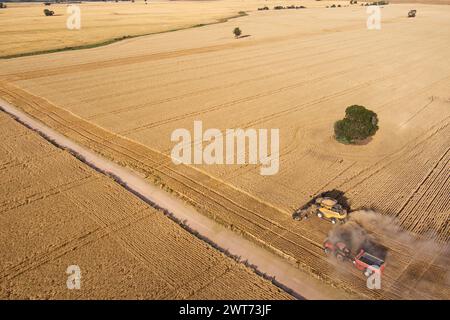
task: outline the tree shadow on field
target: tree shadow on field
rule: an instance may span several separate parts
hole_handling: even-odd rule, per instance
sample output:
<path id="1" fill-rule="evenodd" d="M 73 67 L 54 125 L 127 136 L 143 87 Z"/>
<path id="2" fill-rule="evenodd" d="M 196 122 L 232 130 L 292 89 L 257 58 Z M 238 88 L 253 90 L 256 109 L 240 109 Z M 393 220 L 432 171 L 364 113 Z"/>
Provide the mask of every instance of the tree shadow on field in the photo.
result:
<path id="1" fill-rule="evenodd" d="M 250 37 L 252 35 L 246 34 L 248 35 L 243 35 L 238 37 L 237 39 L 246 38 L 246 37 Z"/>

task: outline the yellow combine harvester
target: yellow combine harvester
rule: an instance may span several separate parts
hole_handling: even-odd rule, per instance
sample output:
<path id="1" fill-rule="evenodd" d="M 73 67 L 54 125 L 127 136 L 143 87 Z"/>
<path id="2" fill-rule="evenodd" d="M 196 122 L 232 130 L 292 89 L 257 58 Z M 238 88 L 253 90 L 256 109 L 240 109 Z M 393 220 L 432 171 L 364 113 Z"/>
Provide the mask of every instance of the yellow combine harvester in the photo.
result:
<path id="1" fill-rule="evenodd" d="M 316 206 L 316 215 L 320 218 L 328 220 L 335 225 L 337 222 L 345 222 L 347 218 L 347 211 L 339 204 L 337 200 L 327 197 L 320 197 L 315 200 Z"/>
<path id="2" fill-rule="evenodd" d="M 338 203 L 336 199 L 329 197 L 317 197 L 313 202 L 294 212 L 293 217 L 294 220 L 300 220 L 307 219 L 310 214 L 316 214 L 319 218 L 327 220 L 334 224 L 339 222 L 343 223 L 346 221 L 348 214 L 346 209 L 344 209 L 342 205 Z"/>

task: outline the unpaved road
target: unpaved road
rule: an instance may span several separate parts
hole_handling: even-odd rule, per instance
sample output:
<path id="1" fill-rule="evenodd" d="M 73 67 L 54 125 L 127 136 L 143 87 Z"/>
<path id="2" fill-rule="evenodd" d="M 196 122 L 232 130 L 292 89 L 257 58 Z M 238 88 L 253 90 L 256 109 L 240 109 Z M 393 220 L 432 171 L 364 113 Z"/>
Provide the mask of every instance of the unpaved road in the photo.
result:
<path id="1" fill-rule="evenodd" d="M 0 211 L 0 299 L 155 299 L 159 300 L 172 299 L 230 299 L 234 300 L 261 299 L 294 299 L 291 295 L 259 276 L 251 269 L 220 252 L 186 230 L 159 210 L 152 207 L 111 179 L 78 160 L 68 152 L 51 144 L 37 133 L 16 121 L 5 112 L 0 112 Z M 80 290 L 69 290 L 67 268 L 71 265 L 79 266 L 81 273 Z"/>
<path id="2" fill-rule="evenodd" d="M 280 257 L 261 248 L 199 213 L 192 207 L 187 205 L 179 199 L 148 183 L 134 172 L 118 165 L 84 148 L 18 110 L 10 104 L 0 99 L 0 107 L 7 113 L 13 116 L 21 122 L 39 133 L 58 147 L 69 150 L 73 155 L 98 171 L 110 176 L 127 189 L 153 205 L 164 210 L 173 218 L 184 223 L 189 229 L 199 234 L 204 239 L 232 255 L 240 257 L 240 261 L 245 261 L 256 268 L 260 272 L 274 278 L 278 284 L 298 298 L 315 299 L 339 299 L 350 298 L 348 294 L 330 287 L 304 273 Z"/>

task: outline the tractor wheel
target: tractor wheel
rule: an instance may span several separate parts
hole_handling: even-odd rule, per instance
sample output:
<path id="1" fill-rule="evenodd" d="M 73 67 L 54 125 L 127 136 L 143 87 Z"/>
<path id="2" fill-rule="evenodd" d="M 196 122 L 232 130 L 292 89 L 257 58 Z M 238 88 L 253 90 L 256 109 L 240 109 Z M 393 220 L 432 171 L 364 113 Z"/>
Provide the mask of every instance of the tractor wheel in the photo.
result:
<path id="1" fill-rule="evenodd" d="M 331 221 L 332 224 L 336 224 L 337 222 L 335 218 L 332 218 Z"/>
<path id="2" fill-rule="evenodd" d="M 337 255 L 336 253 L 336 257 L 339 262 L 342 262 L 344 260 L 344 256 L 343 255 L 338 253 Z"/>
<path id="3" fill-rule="evenodd" d="M 322 212 L 318 211 L 317 212 L 317 217 L 322 218 L 323 218 L 323 216 Z"/>
<path id="4" fill-rule="evenodd" d="M 373 273 L 372 272 L 371 270 L 367 268 L 366 270 L 365 268 L 364 275 L 367 277 L 371 277 L 369 276 Z"/>
<path id="5" fill-rule="evenodd" d="M 324 247 L 324 251 L 326 255 L 328 255 L 332 252 L 331 251 L 327 246 L 325 249 Z"/>

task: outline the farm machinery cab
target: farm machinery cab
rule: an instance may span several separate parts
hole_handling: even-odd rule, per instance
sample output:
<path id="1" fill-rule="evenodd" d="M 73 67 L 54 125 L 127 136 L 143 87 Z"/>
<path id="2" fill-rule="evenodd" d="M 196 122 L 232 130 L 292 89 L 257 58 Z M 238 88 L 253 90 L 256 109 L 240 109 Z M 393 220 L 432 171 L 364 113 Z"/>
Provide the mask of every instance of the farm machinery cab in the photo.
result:
<path id="1" fill-rule="evenodd" d="M 315 200 L 317 207 L 316 211 L 316 215 L 320 218 L 328 220 L 335 225 L 337 222 L 345 222 L 347 218 L 347 211 L 339 204 L 337 200 L 327 197 L 320 197 Z"/>
<path id="2" fill-rule="evenodd" d="M 352 262 L 355 267 L 359 270 L 363 271 L 364 275 L 368 277 L 374 273 L 379 273 L 380 275 L 383 273 L 385 266 L 385 261 L 381 258 L 374 255 L 368 252 L 362 248 L 358 248 L 356 256 L 354 255 L 351 249 L 343 242 L 333 242 L 327 238 L 323 245 L 324 250 L 327 255 L 331 255 L 335 256 L 337 260 L 341 262 L 346 261 Z"/>

